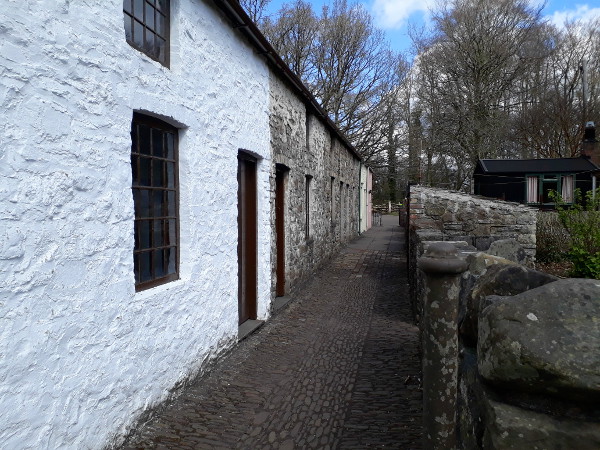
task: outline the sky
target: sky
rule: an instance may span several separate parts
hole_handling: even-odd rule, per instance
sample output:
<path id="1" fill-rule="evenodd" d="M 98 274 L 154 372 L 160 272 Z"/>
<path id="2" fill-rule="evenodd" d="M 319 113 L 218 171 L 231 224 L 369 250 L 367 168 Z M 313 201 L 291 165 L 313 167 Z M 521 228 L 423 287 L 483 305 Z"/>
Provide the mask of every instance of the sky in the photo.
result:
<path id="1" fill-rule="evenodd" d="M 408 35 L 408 23 L 420 28 L 428 23 L 428 8 L 435 4 L 435 0 L 360 0 L 374 17 L 376 25 L 385 32 L 392 46 L 396 50 L 409 54 L 411 45 Z M 543 13 L 549 21 L 559 26 L 563 25 L 566 19 L 580 19 L 593 16 L 600 16 L 600 0 L 547 0 Z M 271 0 L 266 14 L 275 14 L 283 4 L 291 0 Z M 315 11 L 320 11 L 322 5 L 333 3 L 333 0 L 308 0 L 313 4 Z"/>

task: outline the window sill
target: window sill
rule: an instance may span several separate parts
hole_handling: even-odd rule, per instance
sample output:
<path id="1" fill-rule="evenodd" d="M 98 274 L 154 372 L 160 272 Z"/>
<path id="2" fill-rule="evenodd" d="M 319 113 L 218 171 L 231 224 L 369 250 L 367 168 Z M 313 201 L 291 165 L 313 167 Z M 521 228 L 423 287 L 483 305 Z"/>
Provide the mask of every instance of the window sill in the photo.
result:
<path id="1" fill-rule="evenodd" d="M 175 280 L 171 281 L 152 287 L 141 290 L 135 292 L 135 298 L 140 300 L 145 299 L 156 296 L 171 290 L 180 288 L 188 281 L 184 279 L 180 278 Z"/>

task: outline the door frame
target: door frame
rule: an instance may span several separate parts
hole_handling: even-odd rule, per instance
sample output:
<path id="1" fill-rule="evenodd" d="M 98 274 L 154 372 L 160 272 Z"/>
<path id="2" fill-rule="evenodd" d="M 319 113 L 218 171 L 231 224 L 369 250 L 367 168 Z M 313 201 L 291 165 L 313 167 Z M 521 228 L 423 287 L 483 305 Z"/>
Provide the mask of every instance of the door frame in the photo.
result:
<path id="1" fill-rule="evenodd" d="M 248 320 L 257 319 L 257 251 L 258 247 L 257 212 L 257 175 L 258 159 L 250 154 L 240 150 L 238 154 L 238 169 L 237 173 L 238 185 L 238 313 L 239 325 Z"/>
<path id="2" fill-rule="evenodd" d="M 275 212 L 276 268 L 276 297 L 284 296 L 286 292 L 286 263 L 285 259 L 286 255 L 286 235 L 285 230 L 286 212 L 286 187 L 289 168 L 282 164 L 276 164 L 275 189 Z"/>

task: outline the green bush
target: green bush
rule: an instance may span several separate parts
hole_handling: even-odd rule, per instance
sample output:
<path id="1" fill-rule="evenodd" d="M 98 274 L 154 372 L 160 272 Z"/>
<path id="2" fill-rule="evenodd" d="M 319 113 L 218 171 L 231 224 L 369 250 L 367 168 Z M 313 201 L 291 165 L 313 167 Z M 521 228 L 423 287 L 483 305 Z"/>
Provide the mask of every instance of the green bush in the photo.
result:
<path id="1" fill-rule="evenodd" d="M 569 234 L 571 241 L 568 255 L 574 266 L 571 276 L 600 279 L 600 188 L 595 191 L 587 191 L 584 202 L 579 188 L 575 192 L 575 201 L 572 205 L 568 205 L 563 202 L 559 195 L 553 192 L 553 197 L 556 202 L 556 207 L 560 220 Z"/>

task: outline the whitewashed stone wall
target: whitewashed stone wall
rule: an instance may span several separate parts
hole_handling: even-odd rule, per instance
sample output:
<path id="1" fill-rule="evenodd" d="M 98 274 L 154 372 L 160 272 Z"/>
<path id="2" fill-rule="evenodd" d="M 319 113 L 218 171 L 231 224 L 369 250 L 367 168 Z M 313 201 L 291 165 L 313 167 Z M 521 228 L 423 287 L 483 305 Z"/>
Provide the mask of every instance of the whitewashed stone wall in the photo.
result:
<path id="1" fill-rule="evenodd" d="M 344 243 L 357 236 L 358 232 L 360 161 L 340 140 L 334 137 L 324 121 L 308 111 L 303 101 L 279 77 L 272 75 L 270 79 L 270 119 L 273 172 L 276 164 L 284 164 L 288 169 L 285 185 L 286 271 L 286 291 L 290 291 L 308 277 Z M 306 239 L 305 217 L 306 212 L 305 187 L 307 175 L 311 176 L 310 227 L 310 238 Z M 275 238 L 273 237 L 272 257 L 273 269 L 275 273 L 276 255 Z M 277 279 L 273 276 L 273 290 Z M 275 180 L 272 176 L 273 192 Z"/>
<path id="2" fill-rule="evenodd" d="M 125 41 L 121 0 L 73 1 L 3 0 L 0 15 L 0 183 L 0 448 L 100 448 L 125 431 L 144 409 L 166 398 L 171 388 L 198 370 L 206 360 L 235 342 L 237 335 L 237 154 L 240 147 L 259 155 L 259 317 L 267 316 L 270 300 L 270 203 L 269 82 L 267 64 L 237 36 L 216 10 L 204 1 L 180 0 L 172 2 L 171 69 L 165 68 L 129 46 Z M 179 146 L 181 257 L 181 280 L 135 294 L 133 268 L 133 204 L 131 192 L 130 125 L 133 111 L 149 112 L 181 128 Z"/>

